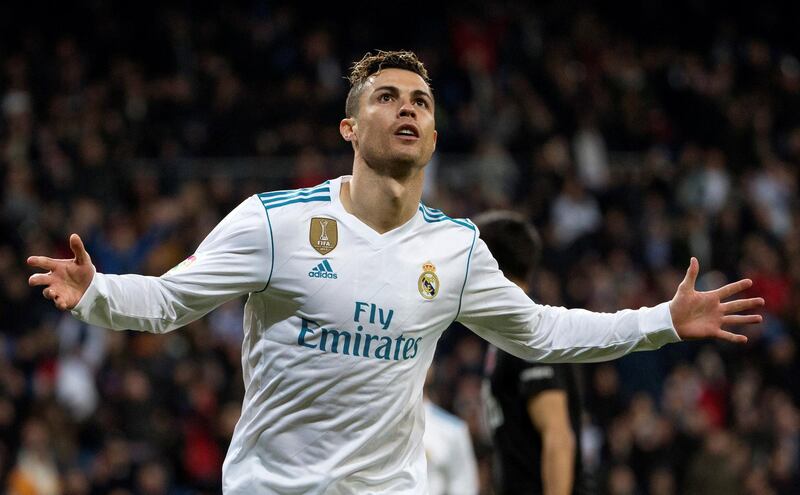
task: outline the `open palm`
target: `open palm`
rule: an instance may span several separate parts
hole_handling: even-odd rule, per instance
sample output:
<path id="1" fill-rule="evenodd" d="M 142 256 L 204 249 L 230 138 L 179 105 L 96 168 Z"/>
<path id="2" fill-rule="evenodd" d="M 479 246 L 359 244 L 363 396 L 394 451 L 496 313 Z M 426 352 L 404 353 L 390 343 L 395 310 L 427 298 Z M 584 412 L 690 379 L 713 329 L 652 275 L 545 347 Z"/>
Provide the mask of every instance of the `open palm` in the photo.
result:
<path id="1" fill-rule="evenodd" d="M 29 279 L 29 286 L 46 286 L 43 291 L 44 297 L 53 301 L 56 307 L 61 310 L 70 310 L 76 306 L 92 281 L 95 271 L 88 253 L 85 249 L 80 237 L 76 234 L 72 234 L 69 239 L 70 247 L 75 257 L 71 259 L 54 259 L 42 256 L 32 256 L 27 259 L 27 263 L 31 266 L 48 271 L 47 273 L 39 273 L 32 275 Z"/>
<path id="2" fill-rule="evenodd" d="M 699 292 L 695 290 L 695 284 L 699 270 L 699 262 L 693 257 L 684 279 L 679 286 L 669 305 L 673 323 L 680 338 L 684 340 L 707 338 L 715 338 L 737 343 L 746 343 L 748 337 L 723 330 L 722 326 L 760 323 L 763 317 L 757 314 L 743 315 L 734 314 L 763 306 L 765 301 L 761 298 L 738 299 L 727 302 L 723 301 L 751 287 L 753 282 L 748 279 L 740 280 L 711 291 Z"/>

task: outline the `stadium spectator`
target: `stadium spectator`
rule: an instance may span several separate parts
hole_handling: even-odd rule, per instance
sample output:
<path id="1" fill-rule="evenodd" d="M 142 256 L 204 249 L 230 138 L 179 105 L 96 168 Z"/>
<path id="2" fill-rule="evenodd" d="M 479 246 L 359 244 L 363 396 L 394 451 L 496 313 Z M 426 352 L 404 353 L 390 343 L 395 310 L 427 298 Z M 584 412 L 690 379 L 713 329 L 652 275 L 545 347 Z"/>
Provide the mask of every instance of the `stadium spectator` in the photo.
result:
<path id="1" fill-rule="evenodd" d="M 731 183 L 724 209 L 704 212 L 692 235 L 709 238 L 712 255 L 703 268 L 722 272 L 729 281 L 750 274 L 756 267 L 788 301 L 781 315 L 768 316 L 770 329 L 752 329 L 747 347 L 716 346 L 732 393 L 724 428 L 753 449 L 742 486 L 753 493 L 788 492 L 785 468 L 771 470 L 777 420 L 763 400 L 778 390 L 789 394 L 794 411 L 800 399 L 795 370 L 800 320 L 798 217 L 796 170 L 800 159 L 800 84 L 794 4 L 769 2 L 727 7 L 723 16 L 709 3 L 590 5 L 560 2 L 469 5 L 497 30 L 478 33 L 491 38 L 492 71 L 470 76 L 453 58 L 453 11 L 434 4 L 419 22 L 401 30 L 374 23 L 366 13 L 351 11 L 346 21 L 333 23 L 326 9 L 310 11 L 284 2 L 186 7 L 173 2 L 127 6 L 85 2 L 49 5 L 47 18 L 32 6 L 11 3 L 0 6 L 0 245 L 0 431 L 0 484 L 6 488 L 24 422 L 40 410 L 57 411 L 67 420 L 49 433 L 70 448 L 55 451 L 60 474 L 77 488 L 102 448 L 102 438 L 121 432 L 119 381 L 148 348 L 146 375 L 159 386 L 159 406 L 151 421 L 157 439 L 146 444 L 168 467 L 172 491 L 199 491 L 182 471 L 181 448 L 187 390 L 211 364 L 223 371 L 216 443 L 225 451 L 243 394 L 239 339 L 223 337 L 206 322 L 154 343 L 143 336 L 108 334 L 105 354 L 95 373 L 100 406 L 90 419 L 76 423 L 40 378 L 57 376 L 59 319 L 25 283 L 24 252 L 70 253 L 62 238 L 90 218 L 83 205 L 94 202 L 103 226 L 120 211 L 130 218 L 138 237 L 148 230 L 148 203 L 136 202 L 132 176 L 141 171 L 154 172 L 157 199 L 178 199 L 186 214 L 147 259 L 145 273 L 158 275 L 181 260 L 231 207 L 214 192 L 219 177 L 228 177 L 231 198 L 292 186 L 294 150 L 313 145 L 325 158 L 325 175 L 339 175 L 349 166 L 332 123 L 339 120 L 341 94 L 324 89 L 317 75 L 318 60 L 333 59 L 337 66 L 371 46 L 420 47 L 425 61 L 436 67 L 437 119 L 442 137 L 437 155 L 437 188 L 424 201 L 455 216 L 469 216 L 491 206 L 462 167 L 484 130 L 491 126 L 520 169 L 511 206 L 540 226 L 551 271 L 535 281 L 565 305 L 579 304 L 582 290 L 596 292 L 597 309 L 621 307 L 626 282 L 586 276 L 576 267 L 609 265 L 609 251 L 592 242 L 566 253 L 554 248 L 549 212 L 567 174 L 577 175 L 597 202 L 604 219 L 610 209 L 647 248 L 632 247 L 629 266 L 640 282 L 640 296 L 658 300 L 668 297 L 691 246 L 676 191 L 683 178 L 682 149 L 721 150 Z M 589 417 L 603 439 L 599 468 L 604 481 L 611 466 L 631 465 L 629 456 L 612 462 L 608 449 L 613 418 L 625 418 L 643 368 L 622 363 L 588 367 Z M 670 412 L 659 398 L 669 380 L 657 385 L 655 406 L 676 432 L 667 443 L 673 454 L 653 471 L 642 470 L 633 481 L 644 491 L 654 478 L 682 493 L 687 466 L 705 434 L 687 422 L 694 406 Z M 247 105 L 228 130 L 249 144 L 229 157 L 208 138 L 217 86 L 226 73 L 236 77 Z M 576 142 L 587 121 L 595 127 L 607 149 L 608 181 L 604 189 L 590 184 Z M 473 380 L 472 372 L 459 375 L 462 354 L 453 353 L 464 333 L 447 331 L 436 358 L 450 371 L 437 386 L 445 408 L 456 413 L 452 398 L 461 382 Z M 747 234 L 766 239 L 778 255 L 785 283 L 742 251 Z M 696 367 L 696 346 L 680 345 L 652 356 L 666 376 Z M 103 142 L 109 167 L 102 177 L 79 175 L 95 150 L 82 145 Z M 330 43 L 323 56 L 306 57 L 306 37 L 324 30 Z M 542 145 L 556 139 L 570 144 L 575 171 L 559 152 L 542 155 Z M 777 157 L 781 164 L 776 187 L 769 162 Z M 774 236 L 785 228 L 788 213 L 791 226 L 778 243 Z M 785 464 L 796 483 L 799 471 L 794 463 Z M 149 457 L 132 448 L 137 466 Z M 85 476 L 95 492 L 104 493 L 92 477 Z M 480 459 L 486 453 L 475 437 Z"/>

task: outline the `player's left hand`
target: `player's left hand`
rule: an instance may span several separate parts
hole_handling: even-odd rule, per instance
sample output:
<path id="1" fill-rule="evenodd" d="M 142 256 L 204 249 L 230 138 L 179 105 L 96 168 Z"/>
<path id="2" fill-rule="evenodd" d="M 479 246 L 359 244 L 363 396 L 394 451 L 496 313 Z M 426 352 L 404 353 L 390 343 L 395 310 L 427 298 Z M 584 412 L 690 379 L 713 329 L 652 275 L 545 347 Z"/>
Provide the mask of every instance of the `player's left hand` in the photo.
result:
<path id="1" fill-rule="evenodd" d="M 746 336 L 723 330 L 722 326 L 760 323 L 763 317 L 759 314 L 741 315 L 735 313 L 751 310 L 764 305 L 764 298 L 737 299 L 727 302 L 723 301 L 751 287 L 753 282 L 747 278 L 707 292 L 699 292 L 694 289 L 699 269 L 699 264 L 696 258 L 692 257 L 685 277 L 669 305 L 672 320 L 679 337 L 683 340 L 707 338 L 715 338 L 736 343 L 747 343 Z"/>
<path id="2" fill-rule="evenodd" d="M 90 285 L 96 271 L 80 237 L 76 234 L 71 234 L 69 241 L 70 247 L 74 255 L 73 259 L 54 259 L 42 256 L 31 256 L 26 260 L 30 266 L 49 271 L 45 273 L 36 273 L 29 278 L 29 286 L 45 286 L 43 294 L 46 299 L 52 300 L 57 308 L 64 311 L 73 309 L 81 299 Z"/>

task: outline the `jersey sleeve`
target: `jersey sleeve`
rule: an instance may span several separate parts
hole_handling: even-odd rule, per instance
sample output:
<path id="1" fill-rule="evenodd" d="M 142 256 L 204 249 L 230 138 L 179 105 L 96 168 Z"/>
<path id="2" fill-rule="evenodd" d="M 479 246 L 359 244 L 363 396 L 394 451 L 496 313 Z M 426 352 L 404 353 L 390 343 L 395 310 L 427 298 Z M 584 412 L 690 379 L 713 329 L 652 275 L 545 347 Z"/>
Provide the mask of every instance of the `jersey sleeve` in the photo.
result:
<path id="1" fill-rule="evenodd" d="M 644 307 L 637 310 L 622 310 L 615 313 L 598 313 L 580 309 L 569 309 L 536 304 L 516 285 L 505 278 L 484 242 L 477 237 L 469 260 L 458 320 L 478 335 L 507 352 L 524 359 L 548 362 L 594 362 L 614 359 L 631 352 L 657 349 L 667 343 L 680 341 L 672 323 L 667 302 L 651 308 Z"/>
<path id="2" fill-rule="evenodd" d="M 247 199 L 227 215 L 202 242 L 193 255 L 160 277 L 136 275 L 112 275 L 96 273 L 88 289 L 72 312 L 75 317 L 90 324 L 118 330 L 128 329 L 162 333 L 178 328 L 203 316 L 218 306 L 232 299 L 265 288 L 271 275 L 273 250 L 271 229 L 266 211 L 254 195 Z"/>

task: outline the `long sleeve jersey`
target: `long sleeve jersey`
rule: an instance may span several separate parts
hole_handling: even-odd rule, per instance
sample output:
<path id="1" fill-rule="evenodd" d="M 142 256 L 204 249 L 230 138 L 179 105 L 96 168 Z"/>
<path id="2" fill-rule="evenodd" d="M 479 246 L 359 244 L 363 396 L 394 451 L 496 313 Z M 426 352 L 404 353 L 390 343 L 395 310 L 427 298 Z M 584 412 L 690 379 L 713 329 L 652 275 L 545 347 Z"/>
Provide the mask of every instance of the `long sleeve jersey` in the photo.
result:
<path id="1" fill-rule="evenodd" d="M 97 274 L 72 314 L 85 322 L 118 330 L 129 329 L 163 333 L 191 322 L 232 298 L 246 295 L 242 363 L 245 388 L 244 404 L 223 467 L 223 491 L 227 494 L 275 493 L 280 494 L 417 494 L 427 492 L 422 387 L 440 334 L 456 320 L 496 346 L 527 360 L 580 362 L 609 360 L 634 351 L 654 349 L 679 339 L 673 327 L 667 304 L 609 314 L 535 304 L 502 273 L 470 220 L 451 218 L 422 204 L 410 221 L 381 235 L 344 209 L 338 196 L 344 176 L 312 188 L 258 194 L 247 199 L 218 224 L 190 258 L 160 277 Z"/>

